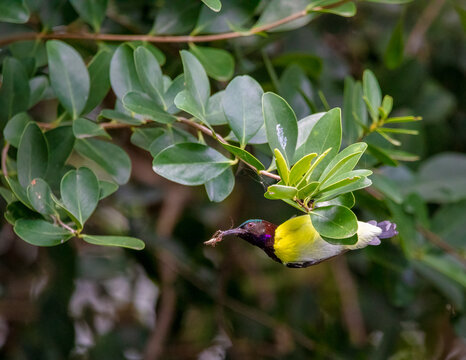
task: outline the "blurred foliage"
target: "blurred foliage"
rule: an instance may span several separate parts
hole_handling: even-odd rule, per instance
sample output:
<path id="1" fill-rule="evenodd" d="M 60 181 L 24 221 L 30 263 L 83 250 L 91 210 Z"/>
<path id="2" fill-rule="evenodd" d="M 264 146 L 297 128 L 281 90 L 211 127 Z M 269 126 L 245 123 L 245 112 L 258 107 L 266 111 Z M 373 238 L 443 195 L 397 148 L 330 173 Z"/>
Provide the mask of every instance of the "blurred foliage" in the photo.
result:
<path id="1" fill-rule="evenodd" d="M 5 166 L 14 177 L 4 177 L 0 203 L 5 216 L 0 232 L 0 357 L 8 359 L 367 359 L 462 359 L 466 356 L 465 273 L 466 164 L 465 77 L 465 10 L 462 2 L 373 0 L 356 4 L 333 1 L 233 0 L 112 1 L 0 0 L 0 40 L 30 31 L 82 33 L 176 35 L 245 32 L 254 25 L 268 24 L 305 9 L 317 9 L 268 33 L 198 44 L 130 42 L 123 44 L 82 39 L 13 42 L 1 47 L 2 83 L 0 90 L 0 120 L 5 140 L 11 144 Z M 373 171 L 371 188 L 355 192 L 356 204 L 353 210 L 361 220 L 392 218 L 398 225 L 398 238 L 306 269 L 288 269 L 273 262 L 248 244 L 231 239 L 214 249 L 201 245 L 214 232 L 253 217 L 280 223 L 297 213 L 291 206 L 262 197 L 271 183 L 241 163 L 219 188 L 212 184 L 189 188 L 169 182 L 152 172 L 152 158 L 172 143 L 191 142 L 188 152 L 200 147 L 195 141 L 215 144 L 187 127 L 167 131 L 180 108 L 211 125 L 231 142 L 236 139 L 266 165 L 272 157 L 263 131 L 242 136 L 229 119 L 219 116 L 220 93 L 227 94 L 233 75 L 249 75 L 263 90 L 276 92 L 290 104 L 301 124 L 317 122 L 316 114 L 342 107 L 342 145 L 349 146 L 363 137 L 368 146 L 359 166 Z M 36 245 L 57 245 L 71 238 L 70 233 L 52 223 L 52 219 L 66 218 L 74 229 L 96 234 L 52 248 L 37 248 L 17 238 L 9 222 Z M 199 112 L 199 99 L 174 99 L 190 82 L 211 89 L 208 107 Z M 421 122 L 389 123 L 386 109 L 392 118 L 403 119 L 414 114 L 424 117 Z M 53 125 L 63 122 L 64 126 L 43 132 L 31 119 Z M 142 238 L 147 247 L 140 251 L 92 245 L 101 244 L 140 248 Z M 148 118 L 165 125 L 137 128 Z M 76 86 L 61 88 L 66 73 Z M 229 148 L 236 157 L 246 156 L 238 148 Z M 81 194 L 56 200 L 58 190 L 63 194 Z M 200 68 L 205 68 L 210 81 L 203 80 Z M 188 61 L 199 69 L 186 72 Z M 393 129 L 386 133 L 373 123 Z M 376 78 L 382 91 L 373 91 Z M 37 159 L 26 166 L 21 159 Z M 225 185 L 233 177 L 236 187 Z M 36 176 L 44 180 L 29 185 Z"/>

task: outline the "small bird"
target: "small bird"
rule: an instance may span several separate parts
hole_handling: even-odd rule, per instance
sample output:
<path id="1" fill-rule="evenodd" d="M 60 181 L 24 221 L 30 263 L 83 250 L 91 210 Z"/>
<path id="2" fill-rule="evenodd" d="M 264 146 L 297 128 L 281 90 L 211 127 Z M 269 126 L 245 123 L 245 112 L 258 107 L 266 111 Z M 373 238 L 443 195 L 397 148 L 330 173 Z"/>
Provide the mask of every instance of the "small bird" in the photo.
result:
<path id="1" fill-rule="evenodd" d="M 388 221 L 376 222 L 377 221 L 362 222 L 358 221 L 358 240 L 356 244 L 350 245 L 335 245 L 323 240 L 314 227 L 309 214 L 289 219 L 279 226 L 264 220 L 256 219 L 248 220 L 236 228 L 224 231 L 218 230 L 211 239 L 204 244 L 214 246 L 226 236 L 235 235 L 260 248 L 272 259 L 291 268 L 302 268 L 317 264 L 323 261 L 339 255 L 349 250 L 361 249 L 369 245 L 379 245 L 382 239 L 390 238 L 398 234 L 395 224 Z"/>

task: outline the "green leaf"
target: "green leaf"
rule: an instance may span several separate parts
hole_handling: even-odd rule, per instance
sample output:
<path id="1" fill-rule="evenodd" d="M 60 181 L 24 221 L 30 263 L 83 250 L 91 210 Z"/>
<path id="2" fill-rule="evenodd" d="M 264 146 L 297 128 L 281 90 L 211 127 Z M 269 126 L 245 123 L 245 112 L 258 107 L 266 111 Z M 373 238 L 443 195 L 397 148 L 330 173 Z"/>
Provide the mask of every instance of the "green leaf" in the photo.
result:
<path id="1" fill-rule="evenodd" d="M 294 199 L 298 192 L 297 188 L 289 186 L 275 184 L 268 187 L 268 189 L 264 196 L 269 199 Z"/>
<path id="2" fill-rule="evenodd" d="M 153 164 L 153 170 L 158 174 L 172 181 L 185 185 L 201 185 L 219 175 L 231 166 L 231 161 L 215 150 L 205 145 L 194 143 L 182 143 L 173 145 L 160 152 L 154 159 Z"/>
<path id="3" fill-rule="evenodd" d="M 139 46 L 134 52 L 134 58 L 137 74 L 140 82 L 144 90 L 151 98 L 157 102 L 157 105 L 166 111 L 168 108 L 164 100 L 164 90 L 163 75 L 159 64 L 155 56 L 148 50 L 142 46 Z"/>
<path id="4" fill-rule="evenodd" d="M 265 170 L 265 168 L 263 164 L 255 157 L 247 151 L 238 147 L 228 144 L 219 143 L 224 147 L 224 148 L 237 157 L 249 164 L 253 166 L 258 170 L 256 171 Z"/>
<path id="5" fill-rule="evenodd" d="M 51 84 L 54 91 L 60 102 L 74 120 L 81 114 L 85 106 L 89 96 L 90 86 L 90 79 L 88 71 L 79 53 L 71 46 L 59 40 L 49 40 L 46 44 Z"/>
<path id="6" fill-rule="evenodd" d="M 355 205 L 355 198 L 352 192 L 350 192 L 341 195 L 331 200 L 318 202 L 314 204 L 317 207 L 327 206 L 334 205 L 340 205 L 346 207 L 350 209 Z"/>
<path id="7" fill-rule="evenodd" d="M 312 196 L 320 184 L 319 182 L 315 181 L 313 182 L 311 182 L 306 185 L 298 191 L 298 198 L 300 199 L 304 199 Z"/>
<path id="8" fill-rule="evenodd" d="M 347 143 L 352 143 L 362 135 L 362 129 L 355 120 L 357 119 L 365 125 L 367 121 L 367 114 L 362 96 L 360 84 L 358 87 L 356 82 L 350 77 L 346 77 L 344 85 L 344 95 L 342 117 L 342 121 L 343 135 L 347 141 Z M 366 115 L 366 118 L 362 118 L 362 114 Z"/>
<path id="9" fill-rule="evenodd" d="M 184 110 L 204 121 L 206 112 L 207 104 L 210 94 L 210 85 L 205 71 L 202 65 L 197 58 L 186 50 L 180 51 L 183 64 L 185 84 L 186 90 L 178 94 L 175 99 L 175 105 L 182 110 Z"/>
<path id="10" fill-rule="evenodd" d="M 0 2 L 0 22 L 19 23 L 26 23 L 29 19 L 30 13 L 28 8 L 24 0 L 4 0 Z"/>
<path id="11" fill-rule="evenodd" d="M 21 185 L 26 188 L 34 178 L 44 178 L 47 170 L 48 154 L 48 147 L 46 139 L 44 135 L 36 123 L 30 122 L 26 127 L 23 133 L 18 147 L 17 160 L 17 167 L 18 179 Z"/>
<path id="12" fill-rule="evenodd" d="M 113 55 L 110 64 L 110 82 L 113 90 L 119 99 L 123 98 L 125 94 L 131 91 L 137 91 L 142 92 L 143 90 L 142 86 L 139 81 L 134 61 L 133 51 L 130 45 L 126 44 L 122 44 L 117 49 Z"/>
<path id="13" fill-rule="evenodd" d="M 226 81 L 230 80 L 233 75 L 234 71 L 235 64 L 233 56 L 227 51 L 223 49 L 214 48 L 208 47 L 204 47 L 198 46 L 191 42 L 190 46 L 190 50 L 202 64 L 207 74 L 214 79 L 220 81 Z"/>
<path id="14" fill-rule="evenodd" d="M 206 112 L 206 122 L 212 126 L 217 125 L 224 125 L 228 123 L 227 119 L 225 115 L 222 103 L 225 91 L 219 91 L 213 95 L 209 98 Z"/>
<path id="15" fill-rule="evenodd" d="M 291 1 L 287 0 L 270 0 L 267 4 L 260 17 L 254 27 L 257 27 L 269 24 L 302 11 L 306 9 L 309 4 L 309 0 L 295 0 Z M 307 24 L 312 19 L 311 15 L 308 15 L 275 28 L 271 31 L 287 31 L 301 27 Z"/>
<path id="16" fill-rule="evenodd" d="M 41 215 L 27 207 L 19 201 L 13 201 L 7 205 L 6 210 L 4 214 L 5 219 L 12 225 L 14 226 L 17 221 L 21 219 L 40 219 Z"/>
<path id="17" fill-rule="evenodd" d="M 48 159 L 47 174 L 45 178 L 47 182 L 54 190 L 59 188 L 60 181 L 66 170 L 65 165 L 74 147 L 75 139 L 71 126 L 63 126 L 50 130 L 45 133 L 49 149 Z"/>
<path id="18" fill-rule="evenodd" d="M 343 206 L 337 205 L 318 207 L 311 211 L 310 215 L 313 226 L 321 236 L 325 236 L 327 238 L 338 239 L 342 239 L 350 237 L 356 234 L 358 228 L 357 219 L 354 213 L 349 209 Z"/>
<path id="19" fill-rule="evenodd" d="M 226 88 L 222 101 L 223 109 L 231 129 L 240 143 L 243 148 L 248 142 L 258 131 L 264 123 L 262 112 L 261 102 L 263 91 L 260 85 L 253 78 L 247 76 L 238 76 L 233 79 Z"/>
<path id="20" fill-rule="evenodd" d="M 384 61 L 388 69 L 394 69 L 398 67 L 402 63 L 403 59 L 404 46 L 403 31 L 403 22 L 401 17 L 392 33 L 387 47 L 385 51 L 384 57 Z"/>
<path id="21" fill-rule="evenodd" d="M 157 138 L 165 134 L 165 130 L 161 128 L 135 128 L 131 137 L 131 143 L 145 150 L 149 151 L 151 143 Z"/>
<path id="22" fill-rule="evenodd" d="M 322 239 L 331 244 L 336 245 L 353 245 L 357 243 L 358 241 L 358 235 L 357 233 L 347 238 L 335 239 L 326 237 L 321 235 Z"/>
<path id="23" fill-rule="evenodd" d="M 145 245 L 143 241 L 139 239 L 133 237 L 121 236 L 112 236 L 114 235 L 103 236 L 91 235 L 81 234 L 82 239 L 88 243 L 101 246 L 116 246 L 136 250 L 140 250 L 144 249 Z"/>
<path id="24" fill-rule="evenodd" d="M 22 187 L 18 181 L 12 178 L 7 177 L 5 178 L 11 190 L 17 199 L 28 208 L 32 209 L 32 206 L 29 201 L 26 190 Z"/>
<path id="25" fill-rule="evenodd" d="M 16 199 L 16 198 L 12 191 L 9 190 L 9 189 L 2 187 L 0 187 L 0 196 L 4 199 L 7 204 L 9 204 L 17 200 Z"/>
<path id="26" fill-rule="evenodd" d="M 315 169 L 312 175 L 312 179 L 317 180 L 326 167 L 339 151 L 341 143 L 341 136 L 342 132 L 341 123 L 341 112 L 339 108 L 336 108 L 329 111 L 322 116 L 313 127 L 304 145 L 304 154 L 313 153 L 321 154 L 328 149 L 331 149 L 326 156 Z"/>
<path id="27" fill-rule="evenodd" d="M 38 212 L 43 215 L 52 215 L 56 213 L 54 202 L 52 198 L 52 192 L 49 186 L 43 179 L 38 178 L 32 180 L 31 184 L 27 187 L 27 194 L 29 201 L 34 209 Z"/>
<path id="28" fill-rule="evenodd" d="M 38 219 L 34 220 L 24 219 L 18 219 L 14 226 L 14 231 L 20 238 L 29 243 L 36 246 L 54 246 L 62 244 L 71 238 L 74 235 L 61 227 L 52 224 L 46 221 Z"/>
<path id="29" fill-rule="evenodd" d="M 295 112 L 298 118 L 308 115 L 310 110 L 313 110 L 310 112 L 315 112 L 315 105 L 309 99 L 312 94 L 312 86 L 307 76 L 300 66 L 295 63 L 292 63 L 284 69 L 279 81 L 279 93 L 290 105 Z M 293 59 L 289 60 L 293 62 Z"/>
<path id="30" fill-rule="evenodd" d="M 351 17 L 355 15 L 356 13 L 356 7 L 354 3 L 352 2 L 348 2 L 339 6 L 331 8 L 322 8 L 318 10 L 313 10 L 311 6 L 310 11 L 314 12 L 327 13 L 345 17 Z"/>
<path id="31" fill-rule="evenodd" d="M 87 100 L 86 104 L 82 113 L 86 114 L 93 110 L 98 105 L 101 103 L 109 91 L 110 87 L 110 62 L 112 58 L 112 52 L 105 48 L 97 52 L 88 65 L 88 69 L 90 80 L 89 96 Z"/>
<path id="32" fill-rule="evenodd" d="M 263 95 L 262 100 L 262 106 L 267 135 L 267 139 L 271 150 L 278 149 L 280 150 L 289 164 L 292 164 L 296 147 L 298 133 L 298 129 L 296 117 L 293 111 L 283 98 L 273 93 L 269 92 Z"/>
<path id="33" fill-rule="evenodd" d="M 381 116 L 381 117 L 384 121 L 389 115 L 392 110 L 393 106 L 393 99 L 391 96 L 387 95 L 385 95 L 383 99 L 381 107 L 379 107 L 379 112 Z"/>
<path id="34" fill-rule="evenodd" d="M 243 0 L 239 1 L 223 1 L 222 8 L 219 13 L 212 12 L 211 10 L 206 7 L 202 7 L 198 19 L 196 26 L 192 33 L 216 33 L 227 32 L 232 30 L 236 30 L 244 24 L 245 25 L 254 15 L 255 10 L 258 6 L 260 0 Z"/>
<path id="35" fill-rule="evenodd" d="M 235 183 L 235 178 L 231 169 L 229 168 L 216 177 L 210 180 L 205 183 L 205 188 L 210 201 L 215 202 L 221 202 L 227 198 L 233 190 Z"/>
<path id="36" fill-rule="evenodd" d="M 437 203 L 452 203 L 466 198 L 466 155 L 461 153 L 442 153 L 434 156 L 423 162 L 416 177 L 417 181 L 407 186 L 403 186 L 403 190 L 407 193 L 411 192 L 415 192 L 422 196 L 427 201 Z"/>
<path id="37" fill-rule="evenodd" d="M 110 139 L 110 135 L 98 124 L 92 121 L 83 118 L 79 118 L 74 120 L 72 125 L 74 136 L 77 138 L 85 138 L 97 136 L 102 136 Z"/>
<path id="38" fill-rule="evenodd" d="M 416 130 L 407 129 L 399 128 L 389 128 L 383 127 L 385 128 L 379 128 L 377 131 L 380 133 L 392 133 L 399 134 L 414 135 L 418 135 L 420 131 Z"/>
<path id="39" fill-rule="evenodd" d="M 351 145 L 347 147 L 334 157 L 327 166 L 321 175 L 319 181 L 323 183 L 340 174 L 345 173 L 354 169 L 362 155 L 367 147 L 367 143 L 360 142 Z"/>
<path id="40" fill-rule="evenodd" d="M 150 146 L 149 150 L 152 156 L 155 157 L 163 150 L 174 144 L 186 143 L 189 142 L 198 143 L 197 139 L 191 134 L 181 129 L 173 127 L 168 130 L 162 135 L 153 140 Z"/>
<path id="41" fill-rule="evenodd" d="M 143 94 L 138 92 L 129 92 L 124 96 L 122 101 L 125 108 L 130 111 L 148 118 L 154 121 L 164 124 L 172 123 L 177 119 L 173 116 L 163 110 L 156 102 Z"/>
<path id="42" fill-rule="evenodd" d="M 100 29 L 101 24 L 104 19 L 108 0 L 70 0 L 72 5 L 81 18 L 93 27 L 94 31 L 98 33 Z"/>
<path id="43" fill-rule="evenodd" d="M 129 115 L 119 111 L 108 109 L 103 109 L 99 115 L 98 118 L 99 120 L 103 118 L 110 119 L 120 123 L 123 123 L 133 125 L 140 125 L 145 123 L 145 121 Z"/>
<path id="44" fill-rule="evenodd" d="M 8 121 L 3 131 L 4 136 L 6 141 L 10 143 L 14 147 L 18 148 L 20 141 L 22 133 L 23 135 L 24 130 L 28 124 L 32 119 L 27 113 L 23 112 L 17 114 Z"/>
<path id="45" fill-rule="evenodd" d="M 335 198 L 341 195 L 346 193 L 355 191 L 369 186 L 373 183 L 367 177 L 363 177 L 358 180 L 345 186 L 343 186 L 331 191 L 327 191 L 320 193 L 316 197 L 316 201 L 321 202 L 330 200 Z"/>
<path id="46" fill-rule="evenodd" d="M 319 189 L 319 192 L 324 193 L 329 191 L 333 191 L 338 189 L 352 184 L 358 181 L 363 177 L 359 176 L 354 176 L 348 175 L 347 177 L 341 178 L 340 177 L 331 182 L 327 184 L 323 185 L 321 189 Z"/>
<path id="47" fill-rule="evenodd" d="M 399 163 L 395 160 L 383 149 L 374 145 L 368 144 L 368 148 L 367 149 L 369 153 L 379 161 L 384 164 L 390 166 L 397 166 Z"/>
<path id="48" fill-rule="evenodd" d="M 370 114 L 372 119 L 374 122 L 378 120 L 378 109 L 380 105 L 381 107 L 382 97 L 381 90 L 378 82 L 373 72 L 369 70 L 365 70 L 363 74 L 363 92 L 364 96 L 367 100 L 368 110 Z"/>
<path id="49" fill-rule="evenodd" d="M 219 12 L 221 9 L 222 5 L 220 1 L 221 0 L 202 0 L 202 2 L 206 5 L 212 10 L 216 12 Z"/>
<path id="50" fill-rule="evenodd" d="M 389 118 L 384 121 L 385 124 L 392 123 L 401 123 L 418 121 L 422 120 L 422 117 L 412 116 L 404 116 L 402 117 L 393 117 Z"/>
<path id="51" fill-rule="evenodd" d="M 31 108 L 43 99 L 46 93 L 49 86 L 49 82 L 47 77 L 40 75 L 42 76 L 37 76 L 29 80 L 30 94 L 28 106 L 28 108 Z"/>
<path id="52" fill-rule="evenodd" d="M 101 200 L 109 196 L 118 190 L 119 186 L 116 184 L 112 182 L 104 181 L 99 180 L 99 186 L 100 190 L 99 195 L 99 200 Z"/>
<path id="53" fill-rule="evenodd" d="M 314 55 L 307 53 L 288 52 L 273 58 L 272 63 L 274 67 L 287 67 L 291 64 L 298 65 L 300 69 L 304 71 L 306 75 L 314 79 L 317 79 L 321 73 L 323 68 L 323 63 L 322 59 Z"/>
<path id="54" fill-rule="evenodd" d="M 363 177 L 371 176 L 373 171 L 365 169 L 361 169 L 359 170 L 355 170 L 344 172 L 339 173 L 333 176 L 326 181 L 321 183 L 321 191 L 329 191 L 341 186 L 341 181 L 346 180 L 352 180 L 351 182 L 358 180 Z"/>
<path id="55" fill-rule="evenodd" d="M 167 105 L 168 109 L 167 111 L 171 114 L 175 114 L 179 112 L 179 110 L 175 105 L 175 99 L 178 94 L 183 91 L 185 87 L 184 78 L 184 74 L 179 74 L 173 81 L 166 91 L 164 95 L 165 102 Z"/>
<path id="56" fill-rule="evenodd" d="M 7 120 L 8 120 L 16 114 L 27 110 L 29 102 L 30 96 L 29 80 L 25 69 L 19 60 L 9 57 L 5 57 L 3 61 L 2 74 L 2 85 L 0 89 L 0 129 L 2 129 Z"/>
<path id="57" fill-rule="evenodd" d="M 87 139 L 78 139 L 76 142 L 75 149 L 83 156 L 92 160 L 104 170 L 114 179 L 117 184 L 122 185 L 128 182 L 131 172 L 131 162 L 129 157 L 122 148 L 112 143 L 91 138 Z"/>
<path id="58" fill-rule="evenodd" d="M 292 168 L 290 172 L 289 178 L 289 182 L 291 185 L 295 185 L 299 183 L 303 178 L 303 177 L 309 169 L 312 161 L 317 155 L 316 153 L 311 153 L 298 160 Z"/>
<path id="59" fill-rule="evenodd" d="M 154 34 L 168 34 L 172 35 L 189 33 L 195 25 L 199 15 L 199 11 L 201 6 L 200 2 L 188 0 L 174 0 L 165 3 L 157 12 L 153 29 Z"/>
<path id="60" fill-rule="evenodd" d="M 290 171 L 286 160 L 280 150 L 276 148 L 273 152 L 275 157 L 275 161 L 278 173 L 280 175 L 281 179 L 285 185 L 289 185 L 289 181 Z"/>
<path id="61" fill-rule="evenodd" d="M 100 189 L 98 180 L 94 173 L 88 168 L 83 167 L 76 170 L 69 171 L 63 178 L 61 182 L 60 190 L 63 204 L 68 212 L 70 212 L 78 222 L 81 229 L 84 225 L 84 224 L 94 211 L 99 200 L 100 194 Z"/>

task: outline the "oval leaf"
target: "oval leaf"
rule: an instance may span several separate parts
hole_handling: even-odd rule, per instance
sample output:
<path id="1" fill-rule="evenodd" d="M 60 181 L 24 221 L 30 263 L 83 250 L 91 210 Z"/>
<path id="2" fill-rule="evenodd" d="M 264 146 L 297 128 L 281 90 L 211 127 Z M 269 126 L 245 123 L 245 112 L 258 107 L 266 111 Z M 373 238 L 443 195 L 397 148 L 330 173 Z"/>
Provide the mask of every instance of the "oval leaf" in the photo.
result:
<path id="1" fill-rule="evenodd" d="M 249 141 L 258 131 L 263 126 L 264 122 L 262 115 L 261 99 L 264 92 L 258 82 L 249 76 L 237 76 L 228 85 L 223 96 L 222 103 L 223 109 L 229 125 L 242 147 L 244 147 Z"/>
<path id="2" fill-rule="evenodd" d="M 172 181 L 185 185 L 201 185 L 219 175 L 231 166 L 231 161 L 215 150 L 203 144 L 191 143 L 182 143 L 173 145 L 160 152 L 154 159 L 153 164 L 153 170 L 158 174 Z"/>
<path id="3" fill-rule="evenodd" d="M 134 61 L 133 52 L 132 48 L 127 44 L 122 44 L 117 49 L 113 55 L 110 65 L 110 82 L 113 90 L 119 99 L 122 99 L 127 92 L 131 91 L 137 91 L 142 92 L 143 90 L 142 86 L 139 81 Z"/>
<path id="4" fill-rule="evenodd" d="M 36 220 L 20 219 L 16 221 L 14 228 L 15 233 L 23 240 L 35 246 L 54 246 L 62 244 L 74 235 L 61 227 L 52 224 L 46 221 L 38 219 Z"/>
<path id="5" fill-rule="evenodd" d="M 268 143 L 272 151 L 277 148 L 284 156 L 288 164 L 292 164 L 297 143 L 298 127 L 296 117 L 293 111 L 283 98 L 273 93 L 269 92 L 263 95 L 262 100 L 262 107 L 266 130 Z"/>
<path id="6" fill-rule="evenodd" d="M 46 215 L 52 215 L 56 213 L 53 199 L 52 198 L 53 194 L 49 186 L 43 179 L 38 178 L 32 180 L 31 184 L 27 187 L 27 194 L 29 201 L 35 210 L 41 214 Z"/>
<path id="7" fill-rule="evenodd" d="M 34 178 L 44 178 L 47 170 L 48 155 L 49 155 L 47 142 L 44 135 L 37 124 L 31 121 L 27 126 L 22 134 L 18 149 L 17 158 L 17 167 L 18 179 L 21 185 L 26 188 Z"/>
<path id="8" fill-rule="evenodd" d="M 233 75 L 234 71 L 235 62 L 233 56 L 227 51 L 223 49 L 212 48 L 208 47 L 203 47 L 192 44 L 190 44 L 190 50 L 196 57 L 201 63 L 205 69 L 208 75 L 214 79 L 220 81 L 226 81 L 230 80 Z"/>
<path id="9" fill-rule="evenodd" d="M 268 187 L 268 189 L 264 196 L 269 199 L 293 199 L 297 194 L 298 190 L 294 187 L 282 185 L 276 185 L 276 184 Z"/>
<path id="10" fill-rule="evenodd" d="M 87 235 L 83 234 L 82 237 L 84 241 L 91 244 L 103 246 L 115 246 L 127 248 L 136 250 L 140 250 L 144 249 L 145 245 L 143 241 L 139 239 L 133 237 L 121 236 L 115 236 L 111 235 L 107 236 Z"/>
<path id="11" fill-rule="evenodd" d="M 154 121 L 165 124 L 174 122 L 176 118 L 166 112 L 153 100 L 141 93 L 137 92 L 129 92 L 124 96 L 122 101 L 125 108 L 130 111 L 148 118 Z"/>
<path id="12" fill-rule="evenodd" d="M 164 101 L 164 86 L 162 72 L 159 63 L 154 55 L 147 49 L 140 45 L 134 52 L 134 58 L 137 74 L 140 82 L 145 91 L 150 97 L 156 101 L 159 106 L 166 110 L 168 109 Z"/>
<path id="13" fill-rule="evenodd" d="M 205 183 L 205 188 L 210 201 L 215 202 L 221 202 L 227 198 L 233 190 L 235 183 L 235 178 L 231 169 L 232 168 L 228 168 L 228 169 L 216 177 L 212 179 Z"/>
<path id="14" fill-rule="evenodd" d="M 88 71 L 79 53 L 71 46 L 59 40 L 49 40 L 46 44 L 51 84 L 54 91 L 60 102 L 74 120 L 81 114 L 86 104 L 89 95 L 90 87 L 90 79 Z"/>
<path id="15" fill-rule="evenodd" d="M 86 221 L 94 211 L 99 200 L 100 194 L 100 189 L 98 180 L 94 173 L 89 169 L 85 167 L 70 171 L 62 178 L 60 190 L 63 204 L 68 211 L 74 216 L 79 223 L 78 225 L 82 228 Z"/>
<path id="16" fill-rule="evenodd" d="M 75 148 L 81 155 L 94 161 L 103 169 L 120 185 L 122 185 L 128 182 L 131 172 L 131 162 L 129 157 L 122 148 L 112 143 L 91 138 L 87 139 L 77 139 Z"/>
<path id="17" fill-rule="evenodd" d="M 311 211 L 310 215 L 312 223 L 316 230 L 323 236 L 334 239 L 341 239 L 350 237 L 356 234 L 358 226 L 355 214 L 349 209 L 343 206 L 337 205 L 318 207 Z"/>

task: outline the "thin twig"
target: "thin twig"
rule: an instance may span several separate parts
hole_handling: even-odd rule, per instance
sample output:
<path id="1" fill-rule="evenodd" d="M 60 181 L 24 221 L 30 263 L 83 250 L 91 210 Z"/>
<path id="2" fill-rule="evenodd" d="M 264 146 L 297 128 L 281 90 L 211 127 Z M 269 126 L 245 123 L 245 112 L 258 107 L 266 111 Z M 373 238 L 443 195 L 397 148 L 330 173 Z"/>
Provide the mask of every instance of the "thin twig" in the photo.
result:
<path id="1" fill-rule="evenodd" d="M 466 258 L 457 252 L 457 250 L 449 244 L 438 235 L 431 231 L 421 226 L 417 226 L 418 231 L 421 232 L 424 237 L 432 243 L 443 250 L 450 255 L 454 257 L 459 261 L 463 264 L 462 265 L 466 266 Z"/>
<path id="2" fill-rule="evenodd" d="M 164 36 L 136 34 L 138 35 L 118 34 L 88 33 L 70 33 L 66 32 L 38 33 L 33 32 L 17 34 L 0 40 L 0 47 L 16 41 L 42 39 L 68 39 L 81 40 L 104 41 L 117 41 L 121 42 L 128 41 L 142 41 L 156 43 L 178 43 L 201 42 L 206 42 L 230 39 L 249 36 L 270 30 L 308 15 L 309 10 L 302 10 L 271 23 L 256 27 L 244 32 L 238 32 L 236 31 L 224 33 L 207 35 L 182 35 L 178 36 L 162 35 Z M 313 8 L 312 11 L 320 11 L 326 9 L 334 8 L 342 5 L 351 0 L 343 0 L 327 6 Z"/>
<path id="3" fill-rule="evenodd" d="M 418 20 L 415 25 L 408 38 L 406 49 L 406 53 L 413 56 L 417 54 L 421 48 L 425 35 L 427 31 L 433 22 L 438 16 L 438 14 L 443 6 L 446 2 L 446 0 L 435 0 L 430 2 L 425 2 L 428 4 L 422 14 L 418 18 Z"/>
<path id="4" fill-rule="evenodd" d="M 341 302 L 341 308 L 343 319 L 349 333 L 349 336 L 352 343 L 357 346 L 362 346 L 366 341 L 366 331 L 364 321 L 358 299 L 357 285 L 353 277 L 349 268 L 345 257 L 341 256 L 334 260 L 331 265 L 335 278 Z"/>
<path id="5" fill-rule="evenodd" d="M 164 347 L 170 331 L 176 309 L 176 302 L 177 296 L 174 284 L 178 275 L 176 260 L 168 250 L 163 249 L 157 251 L 160 262 L 159 266 L 161 277 L 161 294 L 157 314 L 157 321 L 153 332 L 150 336 L 145 348 L 145 360 L 157 360 L 163 353 Z M 170 238 L 176 225 L 184 210 L 190 195 L 190 190 L 186 187 L 182 187 L 178 185 L 172 184 L 167 192 L 157 221 L 156 232 L 159 237 L 166 238 Z"/>
<path id="6" fill-rule="evenodd" d="M 69 226 L 70 225 L 65 224 L 58 216 L 53 216 L 53 219 L 62 227 L 71 233 L 72 233 L 76 235 L 77 231 Z"/>
<path id="7" fill-rule="evenodd" d="M 8 177 L 7 161 L 7 157 L 10 146 L 11 145 L 7 142 L 6 141 L 5 145 L 2 150 L 1 161 L 1 166 L 2 172 L 5 177 Z"/>

